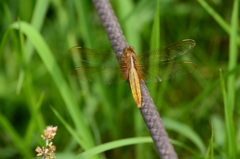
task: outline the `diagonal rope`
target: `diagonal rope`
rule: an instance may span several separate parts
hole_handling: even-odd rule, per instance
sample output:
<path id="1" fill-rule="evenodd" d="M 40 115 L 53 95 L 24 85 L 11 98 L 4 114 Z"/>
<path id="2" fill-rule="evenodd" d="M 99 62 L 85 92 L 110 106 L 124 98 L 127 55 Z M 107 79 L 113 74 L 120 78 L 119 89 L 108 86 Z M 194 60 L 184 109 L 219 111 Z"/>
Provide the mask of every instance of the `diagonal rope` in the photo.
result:
<path id="1" fill-rule="evenodd" d="M 154 143 L 159 154 L 162 159 L 176 159 L 178 158 L 174 150 L 174 149 L 169 140 L 168 135 L 163 124 L 159 114 L 156 109 L 156 107 L 153 102 L 148 91 L 148 90 L 143 81 L 141 83 L 142 102 L 142 106 L 140 109 L 142 115 L 147 126 L 149 130 Z M 108 37 L 115 52 L 117 57 L 121 57 L 123 50 L 128 46 L 120 26 L 112 8 L 108 0 L 92 0 L 99 16 L 108 35 Z"/>

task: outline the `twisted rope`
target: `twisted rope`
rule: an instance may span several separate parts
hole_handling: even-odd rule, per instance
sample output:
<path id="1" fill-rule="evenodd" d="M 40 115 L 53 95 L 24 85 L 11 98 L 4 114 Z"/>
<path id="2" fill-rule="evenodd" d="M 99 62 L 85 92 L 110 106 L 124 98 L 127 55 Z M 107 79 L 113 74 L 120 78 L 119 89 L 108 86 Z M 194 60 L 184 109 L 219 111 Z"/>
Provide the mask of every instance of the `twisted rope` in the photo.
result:
<path id="1" fill-rule="evenodd" d="M 142 115 L 147 126 L 149 130 L 154 143 L 159 154 L 162 159 L 176 159 L 178 158 L 174 150 L 174 149 L 169 140 L 168 135 L 164 127 L 161 119 L 159 114 L 156 109 L 156 107 L 153 102 L 148 91 L 148 90 L 143 81 L 141 81 L 142 104 L 142 106 L 140 109 Z M 108 35 L 108 37 L 115 52 L 117 57 L 121 57 L 123 50 L 128 46 L 117 19 L 111 6 L 108 0 L 92 0 L 99 16 Z"/>

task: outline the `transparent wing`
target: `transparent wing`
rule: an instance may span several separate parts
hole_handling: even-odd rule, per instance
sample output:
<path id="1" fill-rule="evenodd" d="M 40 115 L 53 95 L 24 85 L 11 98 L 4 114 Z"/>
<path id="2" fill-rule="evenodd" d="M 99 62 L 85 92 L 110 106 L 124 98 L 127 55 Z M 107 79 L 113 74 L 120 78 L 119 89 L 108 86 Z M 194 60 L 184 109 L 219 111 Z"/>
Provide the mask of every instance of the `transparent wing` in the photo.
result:
<path id="1" fill-rule="evenodd" d="M 160 49 L 155 50 L 151 51 L 148 52 L 144 54 L 139 56 L 139 63 L 147 63 L 152 62 L 150 63 L 161 62 L 171 60 L 186 53 L 193 48 L 196 44 L 194 40 L 190 39 L 186 39 L 175 43 L 173 43 Z"/>
<path id="2" fill-rule="evenodd" d="M 69 52 L 74 58 L 82 62 L 82 65 L 94 64 L 97 65 L 110 65 L 117 66 L 118 64 L 117 60 L 115 56 L 115 54 L 111 53 L 96 51 L 98 50 L 93 50 L 91 49 L 78 46 L 77 46 L 70 48 Z"/>
<path id="3" fill-rule="evenodd" d="M 144 81 L 149 82 L 159 82 L 174 78 L 180 76 L 190 73 L 197 69 L 197 67 L 193 62 L 187 61 L 182 61 L 178 62 L 162 62 L 157 65 L 140 65 L 138 66 L 141 71 Z"/>
<path id="4" fill-rule="evenodd" d="M 193 63 L 188 61 L 176 62 L 166 62 L 184 54 L 193 48 L 196 44 L 194 40 L 188 39 L 187 39 L 171 44 L 163 48 L 155 50 L 148 52 L 147 57 L 145 57 L 146 54 L 143 54 L 144 56 L 138 56 L 138 67 L 142 74 L 143 78 L 146 82 L 157 82 L 162 81 L 180 76 L 185 74 L 190 73 L 198 67 Z M 70 49 L 69 52 L 71 55 L 82 62 L 80 67 L 76 68 L 72 73 L 72 76 L 76 78 L 81 80 L 86 81 L 98 82 L 107 84 L 116 83 L 127 80 L 122 77 L 122 73 L 116 58 L 113 53 L 107 53 L 94 50 L 77 46 Z"/>
<path id="5" fill-rule="evenodd" d="M 117 83 L 125 81 L 127 81 L 123 78 L 122 73 L 120 67 L 115 67 L 97 66 L 80 66 L 82 67 L 77 67 L 72 73 L 71 75 L 75 78 L 76 78 L 82 81 L 86 81 L 99 83 L 110 84 Z"/>

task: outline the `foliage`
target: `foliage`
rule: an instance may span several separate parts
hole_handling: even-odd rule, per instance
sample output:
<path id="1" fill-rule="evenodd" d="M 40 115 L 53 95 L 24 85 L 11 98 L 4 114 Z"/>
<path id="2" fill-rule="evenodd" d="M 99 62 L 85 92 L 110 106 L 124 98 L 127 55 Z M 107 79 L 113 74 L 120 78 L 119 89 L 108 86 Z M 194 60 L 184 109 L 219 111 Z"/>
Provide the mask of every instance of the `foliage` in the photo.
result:
<path id="1" fill-rule="evenodd" d="M 136 158 L 141 159 L 158 157 L 140 112 L 133 100 L 130 89 L 126 83 L 107 85 L 79 81 L 71 77 L 71 72 L 78 64 L 74 62 L 67 50 L 73 46 L 79 45 L 97 50 L 112 52 L 109 40 L 91 1 L 81 1 L 75 0 L 69 1 L 59 0 L 45 1 L 18 0 L 20 1 L 9 0 L 0 2 L 0 27 L 1 42 L 0 46 L 0 158 L 34 158 L 36 155 L 34 151 L 37 145 L 43 145 L 41 138 L 42 131 L 48 125 L 58 125 L 58 134 L 54 140 L 57 158 L 84 158 L 96 155 L 92 158 Z M 147 83 L 151 95 L 163 120 L 169 135 L 180 158 L 230 158 L 235 159 L 239 158 L 240 120 L 239 116 L 240 102 L 240 85 L 238 48 L 240 44 L 238 20 L 239 1 L 205 0 L 192 1 L 166 0 L 155 1 L 141 0 L 127 0 L 110 1 L 118 18 L 129 46 L 134 46 L 137 52 L 143 52 L 184 39 L 194 39 L 197 44 L 191 52 L 181 57 L 192 61 L 198 65 L 198 69 L 191 74 L 160 83 Z M 223 70 L 221 75 L 219 69 Z"/>

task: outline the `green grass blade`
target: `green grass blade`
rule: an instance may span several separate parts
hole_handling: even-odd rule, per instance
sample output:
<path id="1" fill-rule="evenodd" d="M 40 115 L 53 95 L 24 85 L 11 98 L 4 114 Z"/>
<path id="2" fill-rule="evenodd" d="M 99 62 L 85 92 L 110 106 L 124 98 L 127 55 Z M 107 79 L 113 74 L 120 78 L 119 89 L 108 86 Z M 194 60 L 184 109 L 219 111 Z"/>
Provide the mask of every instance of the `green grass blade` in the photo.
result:
<path id="1" fill-rule="evenodd" d="M 201 154 L 204 154 L 206 151 L 206 149 L 203 142 L 197 133 L 192 130 L 188 125 L 181 123 L 178 122 L 167 118 L 163 118 L 163 122 L 166 128 L 169 129 L 173 130 L 189 139 L 190 140 L 198 147 L 201 152 Z"/>
<path id="2" fill-rule="evenodd" d="M 77 141 L 80 146 L 81 144 L 83 149 L 87 149 L 88 147 L 85 146 L 84 140 L 81 139 L 76 132 L 64 119 L 57 111 L 57 110 L 52 107 L 51 108 L 54 113 L 62 123 L 68 131 L 76 141 L 76 143 Z"/>
<path id="3" fill-rule="evenodd" d="M 30 149 L 25 147 L 24 144 L 23 139 L 21 137 L 16 131 L 13 126 L 4 115 L 0 112 L 0 125 L 2 129 L 2 131 L 3 129 L 5 133 L 6 132 L 9 137 L 10 138 L 11 138 L 12 143 L 17 147 L 22 155 L 28 158 L 31 158 L 32 157 Z"/>
<path id="4" fill-rule="evenodd" d="M 204 0 L 197 0 L 204 9 L 211 15 L 224 30 L 228 33 L 230 33 L 230 27 L 218 13 Z"/>
<path id="5" fill-rule="evenodd" d="M 86 159 L 91 157 L 100 153 L 102 153 L 106 151 L 120 147 L 136 144 L 151 143 L 153 142 L 151 138 L 152 137 L 135 137 L 137 138 L 132 138 L 119 140 L 103 144 L 102 144 L 84 152 L 79 155 L 78 155 L 74 158 L 79 159 Z M 186 149 L 190 152 L 194 154 L 198 154 L 192 148 L 177 141 L 173 140 L 170 141 L 175 145 L 179 145 L 177 146 L 182 147 Z M 121 159 L 121 156 L 120 157 Z"/>
<path id="6" fill-rule="evenodd" d="M 214 159 L 214 130 L 212 125 L 212 133 L 208 148 L 205 158 L 206 159 Z"/>
<path id="7" fill-rule="evenodd" d="M 24 45 L 24 36 L 20 25 L 21 21 L 19 20 L 18 19 L 19 30 L 20 44 L 19 55 L 21 66 L 20 71 L 20 75 L 18 79 L 18 81 L 17 88 L 21 88 L 22 83 L 24 80 L 24 75 L 25 77 L 25 86 L 24 93 L 27 98 L 26 99 L 28 108 L 31 115 L 34 120 L 36 117 L 37 108 L 35 105 L 35 93 L 33 90 L 32 77 L 29 72 L 29 65 L 27 65 L 26 59 L 26 55 Z M 27 147 L 31 146 L 30 145 L 31 140 L 32 136 L 31 134 L 33 133 L 35 125 L 34 124 L 30 124 L 34 121 L 30 120 L 28 129 L 28 133 L 25 134 L 27 135 L 27 139 L 25 135 L 25 139 L 23 144 Z M 28 135 L 26 134 L 30 133 L 30 135 Z M 19 91 L 21 90 L 17 90 L 17 92 Z M 35 122 L 37 121 L 36 119 Z M 39 126 L 40 128 L 40 125 Z M 29 131 L 30 130 L 32 131 Z"/>
<path id="8" fill-rule="evenodd" d="M 154 20 L 152 28 L 151 36 L 151 40 L 150 45 L 151 43 L 150 49 L 153 50 L 159 48 L 160 48 L 160 0 L 157 0 L 156 4 L 156 8 Z"/>
<path id="9" fill-rule="evenodd" d="M 19 28 L 20 45 L 20 50 L 19 48 L 20 56 L 19 56 L 20 58 L 21 64 L 20 68 L 21 67 L 20 69 L 18 81 L 17 88 L 16 92 L 17 92 L 18 95 L 20 91 L 23 83 L 26 70 L 26 63 L 25 59 L 27 58 L 25 58 L 24 49 L 23 45 L 24 45 L 23 35 L 21 31 L 21 28 Z M 18 20 L 18 23 L 20 23 L 20 20 Z"/>
<path id="10" fill-rule="evenodd" d="M 120 24 L 122 29 L 124 30 L 124 35 L 129 45 L 134 47 L 137 55 L 139 52 L 141 47 L 140 42 L 141 37 L 140 36 L 140 31 L 138 28 L 137 23 L 141 23 L 140 19 L 138 19 L 136 14 L 134 15 L 133 15 L 126 21 L 122 24 Z M 118 15 L 118 19 L 123 19 L 130 14 L 131 14 L 131 12 L 134 8 L 132 1 L 127 0 L 123 0 L 120 2 L 116 2 L 118 6 L 118 9 L 116 9 L 116 14 Z"/>
<path id="11" fill-rule="evenodd" d="M 9 24 L 13 23 L 13 20 L 11 16 L 11 11 L 6 2 L 2 2 L 2 4 L 4 12 L 4 16 L 6 17 L 7 21 Z M 3 48 L 5 44 L 8 34 L 8 31 L 11 31 L 8 29 L 3 33 L 2 38 L 0 45 L 0 61 L 2 61 Z M 16 34 L 15 34 L 11 32 L 10 33 L 10 37 L 11 37 L 13 41 L 13 45 L 16 46 L 18 45 L 18 41 L 15 39 L 17 39 Z"/>
<path id="12" fill-rule="evenodd" d="M 230 70 L 236 67 L 237 64 L 238 54 L 237 38 L 238 34 L 238 21 L 239 15 L 238 17 L 239 0 L 235 0 L 233 6 L 234 7 L 233 9 L 231 23 L 230 39 L 229 50 L 229 58 L 228 69 Z M 228 80 L 227 87 L 228 85 L 228 99 L 230 103 L 229 102 L 232 111 L 234 110 L 235 100 L 235 88 L 236 84 L 235 80 L 236 76 L 235 75 L 231 75 Z"/>
<path id="13" fill-rule="evenodd" d="M 76 12 L 78 16 L 79 20 L 78 21 L 79 29 L 81 33 L 81 35 L 85 42 L 87 47 L 92 48 L 94 45 L 95 47 L 94 42 L 92 34 L 94 30 L 88 18 L 89 18 L 89 15 L 87 15 L 89 8 L 88 3 L 86 1 L 82 1 L 76 0 L 74 1 L 75 5 Z"/>
<path id="14" fill-rule="evenodd" d="M 84 152 L 79 155 L 76 156 L 75 159 L 86 159 L 91 158 L 91 157 L 100 153 L 102 153 L 108 150 L 109 150 L 120 147 L 130 145 L 137 144 L 148 143 L 152 143 L 152 139 L 149 137 L 142 137 L 140 138 L 134 138 L 124 139 L 107 143 L 103 144 L 102 144 L 91 149 Z M 119 158 L 121 158 L 120 156 Z"/>
<path id="15" fill-rule="evenodd" d="M 39 31 L 42 27 L 43 23 L 45 19 L 45 17 L 50 1 L 51 0 L 46 0 L 42 1 L 36 1 L 36 3 L 32 17 L 31 21 L 31 25 L 37 30 Z M 28 40 L 27 40 L 25 45 L 26 53 L 26 59 L 28 63 L 31 59 L 31 57 L 33 53 L 34 48 L 30 41 Z"/>
<path id="16" fill-rule="evenodd" d="M 173 147 L 180 147 L 184 149 L 193 154 L 193 156 L 197 156 L 199 152 L 192 147 L 189 146 L 191 145 L 187 145 L 183 143 L 176 140 L 174 140 L 170 139 L 170 142 L 174 145 L 176 145 Z"/>
<path id="17" fill-rule="evenodd" d="M 205 0 L 197 0 L 206 11 L 210 14 L 223 29 L 229 34 L 230 34 L 231 30 L 231 28 L 218 13 L 209 5 L 208 4 Z M 238 43 L 240 46 L 240 39 L 238 36 Z M 239 6 L 234 6 L 237 7 Z M 236 35 L 237 37 L 237 34 Z"/>
<path id="18" fill-rule="evenodd" d="M 156 3 L 156 9 L 154 17 L 154 21 L 153 22 L 150 43 L 150 50 L 154 50 L 158 48 L 160 48 L 160 28 L 161 28 L 160 23 L 161 25 L 160 16 L 160 4 L 161 6 L 160 0 L 157 0 Z M 156 106 L 163 107 L 164 105 L 164 94 L 166 91 L 168 84 L 168 82 L 162 82 L 161 84 L 160 82 L 161 87 L 160 91 L 156 91 L 157 86 L 160 84 L 156 82 L 151 83 L 147 84 L 150 92 L 153 99 L 157 99 L 154 102 Z"/>
<path id="19" fill-rule="evenodd" d="M 189 110 L 193 109 L 195 105 L 196 106 L 199 103 L 211 93 L 215 87 L 219 85 L 220 81 L 220 79 L 218 79 L 214 81 L 213 82 L 206 86 L 205 87 L 203 91 L 190 103 L 188 104 L 182 114 L 181 118 L 188 118 L 187 112 L 188 114 Z M 236 66 L 235 68 L 228 72 L 223 75 L 224 78 L 226 78 L 240 71 L 240 65 Z"/>
<path id="20" fill-rule="evenodd" d="M 224 104 L 224 110 L 226 126 L 227 138 L 227 149 L 228 157 L 232 159 L 237 159 L 237 141 L 236 139 L 234 126 L 233 119 L 233 115 L 228 96 L 227 95 L 225 84 L 225 82 L 223 78 L 221 68 L 220 71 L 220 79 L 222 92 L 223 96 Z"/>
<path id="21" fill-rule="evenodd" d="M 127 21 L 131 18 L 139 14 L 140 12 L 141 14 L 141 12 L 146 6 L 149 2 L 148 0 L 141 0 L 140 2 L 136 4 L 137 5 L 133 7 L 135 8 L 131 10 L 132 11 L 128 13 L 130 14 L 128 14 L 121 20 L 120 21 L 121 24 L 125 24 L 126 22 Z"/>
<path id="22" fill-rule="evenodd" d="M 50 1 L 48 0 L 44 1 L 37 1 L 36 4 L 32 18 L 32 19 L 31 23 L 33 27 L 34 27 L 38 30 L 40 30 L 44 21 L 45 15 L 47 11 L 48 6 Z M 27 53 L 22 55 L 25 56 L 27 57 L 23 59 L 26 60 L 27 64 L 31 59 L 31 57 L 33 53 L 34 48 L 29 39 L 27 39 L 24 48 L 22 47 L 25 51 L 23 51 Z M 25 74 L 24 70 L 21 70 L 19 76 L 18 84 L 17 89 L 17 93 L 18 95 L 22 87 L 23 81 Z"/>
<path id="23" fill-rule="evenodd" d="M 35 105 L 32 106 L 36 108 L 32 111 L 31 118 L 28 124 L 28 125 L 25 135 L 24 139 L 25 141 L 25 145 L 26 147 L 30 147 L 32 139 L 32 134 L 34 134 L 34 131 L 37 124 L 37 127 L 40 133 L 41 131 L 42 133 L 42 129 L 43 131 L 45 126 L 46 126 L 42 116 L 41 115 L 39 111 L 40 108 L 42 104 L 44 97 L 45 94 L 43 93 L 41 93 L 38 100 Z M 41 139 L 40 137 L 39 139 Z"/>
<path id="24" fill-rule="evenodd" d="M 224 103 L 226 123 L 227 131 L 228 147 L 229 157 L 235 159 L 233 158 L 238 158 L 237 155 L 238 151 L 236 150 L 238 149 L 233 120 L 233 113 L 235 105 L 235 97 L 236 75 L 236 74 L 229 77 L 228 82 L 227 80 L 228 92 L 227 97 L 224 97 Z M 231 70 L 237 66 L 238 52 L 238 48 L 237 43 L 238 33 L 239 5 L 239 0 L 234 0 L 233 7 L 231 22 L 230 40 L 229 49 L 229 58 L 228 69 Z M 223 96 L 225 94 L 224 81 L 225 80 L 221 79 L 222 81 L 222 88 Z M 222 75 L 220 75 L 221 77 L 222 78 Z"/>
<path id="25" fill-rule="evenodd" d="M 62 73 L 55 60 L 51 52 L 46 43 L 42 37 L 35 29 L 25 22 L 20 22 L 22 31 L 29 39 L 30 40 L 37 51 L 43 62 L 53 79 L 63 99 L 76 127 L 77 127 L 78 132 L 85 141 L 85 143 L 89 149 L 91 147 L 94 145 L 90 134 L 91 134 L 89 130 L 84 121 L 84 116 L 80 111 L 77 106 L 77 104 L 74 98 L 72 93 L 67 85 L 66 81 L 63 77 Z M 15 29 L 19 29 L 19 27 L 18 23 L 15 23 L 10 26 Z"/>

